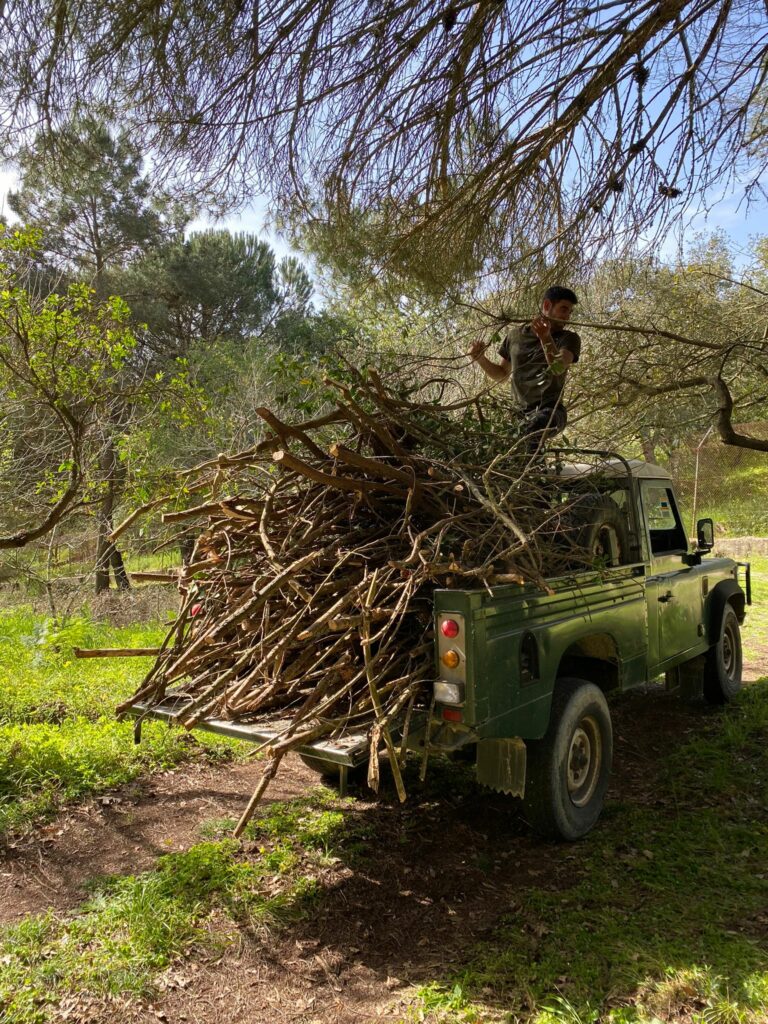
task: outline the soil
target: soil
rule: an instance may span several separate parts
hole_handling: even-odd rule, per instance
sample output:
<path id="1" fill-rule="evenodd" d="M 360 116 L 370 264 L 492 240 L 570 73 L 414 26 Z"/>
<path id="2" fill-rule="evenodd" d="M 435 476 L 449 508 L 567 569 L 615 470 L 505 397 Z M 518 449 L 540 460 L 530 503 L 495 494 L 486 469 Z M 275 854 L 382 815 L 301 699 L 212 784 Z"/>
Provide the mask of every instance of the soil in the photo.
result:
<path id="1" fill-rule="evenodd" d="M 345 1024 L 402 1019 L 415 986 L 448 975 L 452 964 L 466 961 L 468 947 L 490 934 L 501 918 L 524 907 L 528 887 L 567 887 L 575 882 L 589 843 L 547 844 L 532 835 L 509 798 L 480 789 L 469 780 L 457 787 L 454 767 L 446 772 L 444 792 L 433 784 L 429 792 L 412 785 L 408 802 L 401 807 L 392 792 L 372 800 L 369 790 L 352 791 L 358 799 L 346 813 L 358 816 L 367 834 L 380 837 L 366 859 L 357 863 L 332 862 L 321 870 L 322 895 L 311 917 L 257 935 L 214 920 L 210 926 L 226 939 L 214 956 L 198 950 L 163 975 L 159 995 L 152 1004 L 77 996 L 59 1006 L 58 1019 L 86 1023 L 107 1021 L 278 1024 Z M 160 774 L 72 808 L 0 853 L 0 921 L 7 923 L 49 908 L 62 914 L 75 909 L 87 895 L 89 880 L 108 873 L 132 874 L 153 867 L 159 854 L 185 849 L 201 840 L 200 823 L 240 814 L 261 773 L 259 763 L 190 767 Z M 664 808 L 668 802 L 656 768 L 660 760 L 692 737 L 713 710 L 686 706 L 660 690 L 623 695 L 614 707 L 615 765 L 605 815 L 619 802 Z M 317 784 L 317 776 L 291 755 L 270 788 L 264 803 L 300 796 Z"/>
<path id="2" fill-rule="evenodd" d="M 746 683 L 751 683 L 768 676 L 768 641 L 756 639 L 754 640 L 750 639 L 750 651 L 749 660 L 745 662 L 742 679 Z"/>

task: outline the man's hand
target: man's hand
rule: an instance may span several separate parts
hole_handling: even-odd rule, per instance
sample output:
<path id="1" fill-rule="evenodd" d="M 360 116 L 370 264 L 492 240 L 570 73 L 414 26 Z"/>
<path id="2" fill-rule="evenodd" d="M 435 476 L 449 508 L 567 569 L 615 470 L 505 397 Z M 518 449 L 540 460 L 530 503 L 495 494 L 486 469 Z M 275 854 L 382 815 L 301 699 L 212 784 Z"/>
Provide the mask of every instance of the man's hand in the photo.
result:
<path id="1" fill-rule="evenodd" d="M 538 338 L 542 347 L 547 363 L 552 373 L 558 376 L 563 375 L 574 358 L 568 350 L 562 350 L 555 344 L 551 331 L 551 322 L 545 316 L 541 315 L 532 320 L 531 327 Z"/>
<path id="2" fill-rule="evenodd" d="M 549 319 L 540 315 L 533 319 L 531 323 L 531 328 L 537 336 L 544 347 L 546 352 L 547 344 L 554 345 L 551 332 L 551 325 Z"/>
<path id="3" fill-rule="evenodd" d="M 493 342 L 493 337 L 488 343 L 481 340 L 477 340 L 472 343 L 467 353 L 468 356 L 482 368 L 486 375 L 495 381 L 500 381 L 504 380 L 509 376 L 510 370 L 510 362 L 502 356 L 501 365 L 487 358 L 484 353 Z"/>
<path id="4" fill-rule="evenodd" d="M 479 340 L 475 340 L 471 345 L 467 353 L 468 356 L 474 361 L 479 356 L 483 354 L 488 347 L 490 343 Z"/>

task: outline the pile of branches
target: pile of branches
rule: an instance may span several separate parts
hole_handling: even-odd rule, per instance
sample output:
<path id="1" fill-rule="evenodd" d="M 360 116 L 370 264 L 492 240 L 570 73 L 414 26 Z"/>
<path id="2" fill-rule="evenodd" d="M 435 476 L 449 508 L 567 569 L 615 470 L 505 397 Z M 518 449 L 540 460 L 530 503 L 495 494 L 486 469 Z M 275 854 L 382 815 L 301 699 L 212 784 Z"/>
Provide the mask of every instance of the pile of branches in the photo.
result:
<path id="1" fill-rule="evenodd" d="M 401 799 L 404 792 L 390 729 L 395 721 L 407 730 L 413 708 L 427 704 L 435 675 L 432 603 L 433 589 L 543 582 L 545 567 L 536 538 L 547 518 L 531 484 L 530 463 L 509 434 L 502 438 L 473 403 L 420 402 L 394 392 L 373 372 L 349 385 L 336 382 L 337 404 L 328 414 L 300 425 L 287 424 L 267 409 L 258 410 L 268 428 L 268 438 L 249 451 L 196 467 L 187 491 L 207 491 L 205 503 L 163 515 L 163 521 L 196 538 L 191 561 L 177 573 L 182 606 L 149 674 L 119 712 L 175 698 L 185 727 L 212 718 L 280 725 L 261 783 L 238 827 L 240 831 L 286 752 L 319 738 L 338 738 L 351 731 L 369 730 L 371 754 L 368 782 L 378 784 L 378 749 L 387 747 Z"/>

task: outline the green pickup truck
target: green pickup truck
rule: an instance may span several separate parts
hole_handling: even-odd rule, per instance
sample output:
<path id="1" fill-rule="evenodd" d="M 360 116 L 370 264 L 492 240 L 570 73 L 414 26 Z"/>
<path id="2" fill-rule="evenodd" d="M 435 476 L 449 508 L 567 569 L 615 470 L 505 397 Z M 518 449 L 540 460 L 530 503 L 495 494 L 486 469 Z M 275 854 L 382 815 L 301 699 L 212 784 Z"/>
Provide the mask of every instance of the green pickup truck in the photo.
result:
<path id="1" fill-rule="evenodd" d="M 685 697 L 726 703 L 740 688 L 742 664 L 740 629 L 750 597 L 749 565 L 744 565 L 744 588 L 739 582 L 739 564 L 728 558 L 703 557 L 713 546 L 713 521 L 699 520 L 697 550 L 690 550 L 669 474 L 659 466 L 613 457 L 598 464 L 558 464 L 554 472 L 573 509 L 581 505 L 589 553 L 600 556 L 601 568 L 548 580 L 548 590 L 508 585 L 494 590 L 439 590 L 434 597 L 439 671 L 428 747 L 448 751 L 475 743 L 478 781 L 495 789 L 521 797 L 531 827 L 545 835 L 575 840 L 591 830 L 601 812 L 612 761 L 612 726 L 606 694 L 641 686 L 662 676 Z"/>
<path id="2" fill-rule="evenodd" d="M 606 453 L 580 452 L 586 462 L 566 462 L 574 453 L 550 452 L 540 491 L 552 498 L 541 518 L 557 520 L 560 507 L 563 530 L 552 535 L 554 545 L 570 538 L 571 567 L 542 586 L 510 584 L 487 589 L 447 589 L 435 591 L 436 677 L 430 711 L 412 718 L 404 742 L 427 758 L 432 752 L 473 754 L 479 783 L 521 798 L 529 823 L 542 835 L 574 840 L 588 833 L 601 813 L 612 762 L 612 725 L 606 694 L 644 685 L 661 677 L 684 697 L 724 704 L 740 689 L 742 664 L 740 629 L 750 597 L 749 566 L 726 558 L 704 557 L 713 547 L 712 519 L 697 522 L 697 547 L 691 551 L 668 473 L 660 467 Z M 337 774 L 343 790 L 349 771 L 368 760 L 368 735 L 348 734 L 341 739 L 317 741 L 298 751 L 307 765 L 325 775 Z M 248 724 L 209 720 L 198 727 L 260 743 L 280 734 L 280 722 L 270 730 Z M 133 713 L 175 720 L 179 708 L 135 706 Z"/>

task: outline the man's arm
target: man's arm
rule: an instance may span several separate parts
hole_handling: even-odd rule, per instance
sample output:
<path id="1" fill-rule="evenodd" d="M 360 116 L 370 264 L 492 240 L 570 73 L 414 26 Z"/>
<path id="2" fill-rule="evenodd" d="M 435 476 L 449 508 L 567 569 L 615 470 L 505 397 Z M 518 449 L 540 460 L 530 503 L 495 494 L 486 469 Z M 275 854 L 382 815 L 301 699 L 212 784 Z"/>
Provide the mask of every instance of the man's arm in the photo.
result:
<path id="1" fill-rule="evenodd" d="M 511 368 L 510 361 L 502 357 L 500 365 L 487 358 L 484 353 L 489 344 L 481 341 L 475 341 L 471 346 L 468 353 L 473 362 L 476 362 L 483 369 L 487 376 L 496 381 L 503 381 L 509 376 Z"/>

